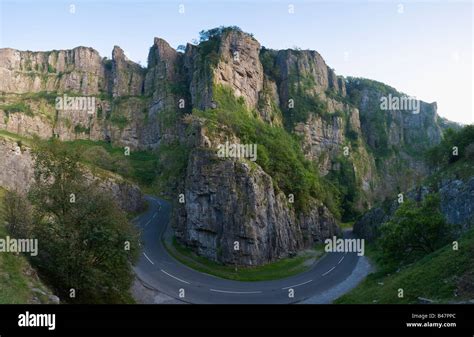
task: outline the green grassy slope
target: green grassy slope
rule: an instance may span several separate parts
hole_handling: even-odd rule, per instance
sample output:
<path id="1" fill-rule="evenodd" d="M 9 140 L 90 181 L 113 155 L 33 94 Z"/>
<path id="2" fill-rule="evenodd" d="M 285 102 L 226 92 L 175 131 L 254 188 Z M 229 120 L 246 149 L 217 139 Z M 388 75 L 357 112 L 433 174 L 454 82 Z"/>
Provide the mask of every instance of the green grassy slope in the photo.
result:
<path id="1" fill-rule="evenodd" d="M 438 303 L 466 301 L 474 298 L 474 229 L 460 237 L 458 250 L 453 250 L 453 246 L 450 244 L 428 255 L 416 262 L 390 274 L 380 271 L 370 275 L 357 287 L 347 294 L 338 299 L 334 303 L 419 303 L 418 297 L 431 299 Z M 398 297 L 398 289 L 403 289 L 403 298 Z"/>

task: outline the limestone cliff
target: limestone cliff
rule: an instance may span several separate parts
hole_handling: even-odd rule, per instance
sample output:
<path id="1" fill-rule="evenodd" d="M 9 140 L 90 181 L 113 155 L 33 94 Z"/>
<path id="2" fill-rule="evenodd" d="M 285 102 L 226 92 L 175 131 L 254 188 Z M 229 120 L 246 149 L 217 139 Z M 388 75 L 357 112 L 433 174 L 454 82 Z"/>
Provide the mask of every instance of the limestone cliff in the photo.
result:
<path id="1" fill-rule="evenodd" d="M 198 121 L 194 126 L 196 135 L 195 146 L 190 154 L 183 186 L 185 193 L 185 202 L 176 204 L 177 214 L 175 229 L 177 239 L 193 248 L 201 255 L 213 260 L 228 264 L 247 265 L 258 265 L 296 254 L 300 250 L 311 247 L 316 243 L 322 243 L 325 238 L 340 234 L 335 218 L 327 208 L 318 200 L 312 200 L 309 212 L 297 212 L 284 193 L 275 188 L 272 177 L 263 170 L 260 166 L 249 160 L 218 158 L 216 146 L 225 139 L 237 143 L 241 143 L 236 136 L 210 136 Z M 237 242 L 239 249 L 234 249 Z"/>
<path id="2" fill-rule="evenodd" d="M 338 232 L 337 220 L 350 221 L 376 203 L 401 190 L 408 190 L 428 174 L 428 168 L 421 159 L 421 153 L 442 139 L 442 130 L 452 124 L 437 117 L 436 104 L 421 102 L 418 114 L 396 109 L 380 110 L 380 98 L 389 94 L 402 95 L 392 88 L 374 81 L 340 77 L 330 68 L 318 52 L 307 50 L 272 50 L 262 47 L 254 37 L 235 28 L 214 29 L 197 44 L 187 44 L 184 54 L 176 51 L 164 40 L 156 37 L 150 49 L 146 69 L 128 59 L 120 47 L 114 47 L 111 59 L 101 58 L 93 48 L 79 47 L 71 50 L 35 52 L 0 49 L 0 129 L 26 137 L 37 135 L 42 138 L 57 137 L 62 140 L 88 139 L 105 141 L 115 145 L 160 152 L 172 143 L 187 148 L 184 170 L 173 172 L 179 190 L 168 191 L 173 198 L 182 193 L 185 197 L 185 204 L 176 203 L 174 225 L 178 240 L 208 258 L 226 263 L 256 265 L 290 255 Z M 260 161 L 216 157 L 217 146 L 223 142 L 244 143 L 252 139 L 256 142 L 269 135 L 289 135 L 285 140 L 295 139 L 299 148 L 288 147 L 291 154 L 300 153 L 309 163 L 302 161 L 294 168 L 303 178 L 315 172 L 318 177 L 312 184 L 320 189 L 305 195 L 306 209 L 298 209 L 288 201 L 291 189 L 304 190 L 305 186 L 286 186 L 282 179 L 293 174 L 270 160 L 278 149 L 264 148 L 260 142 Z M 55 107 L 55 100 L 62 95 L 95 97 L 95 114 L 75 109 L 60 110 Z M 249 124 L 243 122 L 233 129 L 228 125 L 236 121 L 239 112 L 258 130 L 249 136 Z M 10 170 L 22 170 L 23 161 L 1 162 Z M 238 254 L 232 249 L 235 240 L 241 244 Z M 118 194 L 127 195 L 121 188 L 111 188 Z M 8 186 L 8 176 L 2 182 Z"/>

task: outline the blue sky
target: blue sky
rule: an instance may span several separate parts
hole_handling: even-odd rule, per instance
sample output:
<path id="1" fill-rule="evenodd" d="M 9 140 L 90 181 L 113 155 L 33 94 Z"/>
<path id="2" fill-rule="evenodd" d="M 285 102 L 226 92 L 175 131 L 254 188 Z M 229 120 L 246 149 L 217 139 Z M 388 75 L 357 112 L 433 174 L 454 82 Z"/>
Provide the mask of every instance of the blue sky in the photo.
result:
<path id="1" fill-rule="evenodd" d="M 472 51 L 473 35 L 473 5 L 471 1 L 272 1 L 183 1 L 129 1 L 80 0 L 58 1 L 15 1 L 1 0 L 0 46 L 26 50 L 70 49 L 79 45 L 94 47 L 103 56 L 110 57 L 114 45 L 120 45 L 132 60 L 146 65 L 147 54 L 155 36 L 162 37 L 174 47 L 196 39 L 199 31 L 223 25 L 236 25 L 253 34 L 260 43 L 269 48 L 279 49 L 296 47 L 317 50 L 338 75 L 367 77 L 386 83 L 408 94 L 429 102 L 437 101 L 439 114 L 452 120 L 464 123 L 474 123 L 473 98 L 473 55 Z M 294 14 L 289 13 L 289 4 L 294 5 Z M 184 5 L 184 14 L 179 12 L 180 5 Z"/>

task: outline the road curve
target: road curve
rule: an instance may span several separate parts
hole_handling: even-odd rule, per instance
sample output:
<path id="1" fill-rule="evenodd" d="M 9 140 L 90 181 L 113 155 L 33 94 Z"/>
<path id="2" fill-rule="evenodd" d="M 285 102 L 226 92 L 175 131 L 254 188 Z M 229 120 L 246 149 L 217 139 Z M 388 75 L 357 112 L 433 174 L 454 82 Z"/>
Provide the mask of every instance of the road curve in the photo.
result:
<path id="1" fill-rule="evenodd" d="M 276 303 L 285 304 L 299 302 L 314 296 L 322 294 L 346 280 L 352 273 L 360 257 L 355 253 L 328 253 L 320 259 L 308 270 L 300 274 L 282 279 L 269 281 L 247 282 L 228 280 L 220 278 L 194 270 L 184 265 L 169 255 L 163 244 L 162 237 L 167 229 L 170 215 L 171 207 L 167 202 L 152 196 L 146 196 L 149 205 L 148 210 L 133 220 L 141 232 L 141 238 L 143 245 L 139 261 L 134 267 L 135 272 L 139 278 L 149 286 L 179 300 L 190 303 L 213 304 Z"/>

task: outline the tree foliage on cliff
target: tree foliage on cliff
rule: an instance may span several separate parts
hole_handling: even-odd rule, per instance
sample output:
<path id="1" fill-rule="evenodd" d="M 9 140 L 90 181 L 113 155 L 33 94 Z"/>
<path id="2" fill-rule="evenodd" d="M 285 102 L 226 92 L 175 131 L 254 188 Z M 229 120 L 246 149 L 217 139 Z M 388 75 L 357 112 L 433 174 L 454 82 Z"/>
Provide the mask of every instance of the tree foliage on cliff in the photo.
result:
<path id="1" fill-rule="evenodd" d="M 468 125 L 457 131 L 449 128 L 445 132 L 442 142 L 429 150 L 426 156 L 430 164 L 441 167 L 451 163 L 453 163 L 461 159 L 466 159 L 474 162 L 474 125 Z"/>
<path id="2" fill-rule="evenodd" d="M 33 152 L 35 160 L 35 182 L 29 193 L 29 199 L 34 210 L 31 227 L 28 231 L 29 237 L 37 238 L 39 243 L 39 253 L 37 257 L 32 257 L 32 262 L 46 278 L 63 300 L 74 303 L 120 303 L 130 301 L 129 290 L 133 277 L 130 263 L 137 255 L 138 235 L 127 219 L 125 214 L 116 206 L 111 197 L 97 187 L 82 171 L 78 163 L 79 155 L 60 142 L 55 140 L 48 142 L 39 142 Z M 70 289 L 75 289 L 75 298 L 70 298 Z M 127 251 L 127 242 L 131 244 Z"/>
<path id="3" fill-rule="evenodd" d="M 398 209 L 390 220 L 381 226 L 381 236 L 376 243 L 381 249 L 383 259 L 388 263 L 405 264 L 413 262 L 430 253 L 440 248 L 450 242 L 453 236 L 453 228 L 445 222 L 444 218 L 439 209 L 439 196 L 432 194 L 427 196 L 422 202 L 418 203 L 411 200 L 406 200 Z"/>

